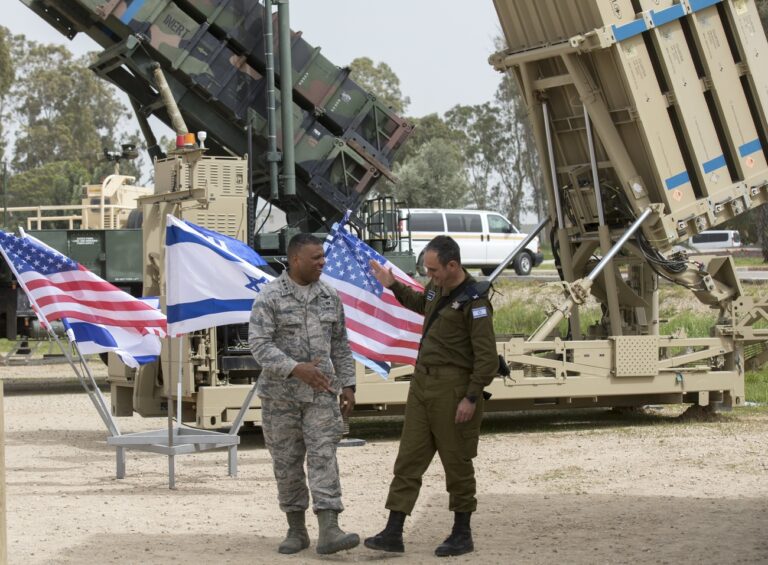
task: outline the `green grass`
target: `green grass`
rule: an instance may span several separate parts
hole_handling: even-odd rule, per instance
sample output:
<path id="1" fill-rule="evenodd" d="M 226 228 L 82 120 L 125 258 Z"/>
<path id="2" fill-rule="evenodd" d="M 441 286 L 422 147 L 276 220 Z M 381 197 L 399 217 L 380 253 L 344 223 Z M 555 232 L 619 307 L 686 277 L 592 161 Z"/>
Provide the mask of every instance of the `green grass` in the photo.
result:
<path id="1" fill-rule="evenodd" d="M 7 339 L 0 339 L 0 354 L 5 354 L 9 352 L 14 342 L 11 341 Z"/>
<path id="2" fill-rule="evenodd" d="M 768 403 L 768 367 L 764 367 L 759 370 L 747 372 L 745 376 L 745 385 L 746 391 L 745 396 L 747 401 L 764 404 Z"/>
<path id="3" fill-rule="evenodd" d="M 747 267 L 763 267 L 768 269 L 768 263 L 765 263 L 762 257 L 756 256 L 741 256 L 735 255 L 733 256 L 736 266 Z"/>
<path id="4" fill-rule="evenodd" d="M 552 308 L 548 300 L 512 299 L 494 311 L 494 327 L 497 334 L 518 334 L 531 335 L 547 317 L 547 311 Z M 670 335 L 683 328 L 688 337 L 709 337 L 716 318 L 715 313 L 700 313 L 683 310 L 684 305 L 673 299 L 668 301 L 669 306 L 661 310 L 662 321 L 660 330 L 663 335 Z M 601 316 L 599 307 L 595 306 L 581 307 L 580 314 L 580 324 L 582 332 L 586 335 L 590 326 L 599 322 Z M 566 330 L 567 324 L 564 320 L 560 325 L 561 336 Z"/>
<path id="5" fill-rule="evenodd" d="M 660 326 L 660 333 L 663 335 L 672 335 L 679 330 L 684 329 L 686 337 L 709 337 L 712 328 L 716 320 L 715 315 L 698 314 L 689 312 L 680 312 L 668 317 L 662 317 L 666 319 Z"/>

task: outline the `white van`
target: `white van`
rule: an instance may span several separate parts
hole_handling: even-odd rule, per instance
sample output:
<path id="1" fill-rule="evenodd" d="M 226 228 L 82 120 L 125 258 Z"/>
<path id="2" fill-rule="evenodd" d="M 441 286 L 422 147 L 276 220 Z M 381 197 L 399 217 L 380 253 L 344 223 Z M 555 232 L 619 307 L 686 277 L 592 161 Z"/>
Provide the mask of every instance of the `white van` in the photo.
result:
<path id="1" fill-rule="evenodd" d="M 714 250 L 725 250 L 741 247 L 740 233 L 735 230 L 708 230 L 692 236 L 688 242 L 691 248 L 696 251 L 702 252 Z"/>
<path id="2" fill-rule="evenodd" d="M 484 275 L 490 275 L 497 266 L 513 251 L 517 244 L 528 235 L 520 232 L 506 217 L 496 212 L 480 210 L 432 209 L 401 209 L 400 232 L 402 237 L 406 239 L 410 232 L 412 249 L 417 259 L 417 270 L 424 275 L 423 262 L 423 249 L 436 235 L 449 235 L 459 244 L 462 263 L 465 267 L 480 268 Z M 538 236 L 532 240 L 526 248 L 519 253 L 511 265 L 519 275 L 528 275 L 534 267 L 542 264 L 543 256 L 539 248 Z"/>

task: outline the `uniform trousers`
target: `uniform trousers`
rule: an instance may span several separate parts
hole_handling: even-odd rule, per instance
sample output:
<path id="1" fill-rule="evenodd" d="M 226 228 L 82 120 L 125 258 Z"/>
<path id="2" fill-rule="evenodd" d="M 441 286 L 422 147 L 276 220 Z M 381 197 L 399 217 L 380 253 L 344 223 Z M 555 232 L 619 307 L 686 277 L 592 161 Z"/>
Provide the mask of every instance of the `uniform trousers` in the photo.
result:
<path id="1" fill-rule="evenodd" d="M 410 384 L 406 407 L 405 420 L 399 450 L 394 467 L 394 477 L 391 483 L 386 504 L 387 509 L 411 514 L 422 484 L 422 477 L 437 452 L 444 468 L 449 499 L 449 510 L 456 512 L 474 512 L 477 506 L 476 493 L 476 484 L 472 459 L 476 456 L 483 410 L 483 398 L 477 398 L 475 414 L 469 422 L 455 424 L 456 411 L 459 403 L 466 393 L 469 382 L 469 374 L 459 370 L 435 369 L 426 374 L 417 369 Z"/>
<path id="2" fill-rule="evenodd" d="M 331 510 L 342 511 L 341 490 L 336 454 L 337 445 L 343 435 L 343 424 L 337 396 L 327 393 L 315 393 L 315 402 L 303 402 L 262 398 L 262 427 L 266 445 L 272 457 L 274 474 L 277 482 L 279 506 L 283 512 L 306 511 L 311 491 L 314 512 L 321 510 Z M 307 474 L 303 468 L 306 460 Z"/>

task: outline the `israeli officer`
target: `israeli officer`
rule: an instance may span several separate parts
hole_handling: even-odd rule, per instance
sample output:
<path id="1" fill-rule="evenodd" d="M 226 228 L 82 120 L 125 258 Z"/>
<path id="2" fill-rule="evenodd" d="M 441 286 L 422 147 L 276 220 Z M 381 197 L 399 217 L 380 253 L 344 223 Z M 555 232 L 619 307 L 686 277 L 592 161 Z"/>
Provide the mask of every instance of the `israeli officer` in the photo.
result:
<path id="1" fill-rule="evenodd" d="M 403 531 L 405 517 L 411 514 L 417 499 L 424 474 L 437 451 L 444 467 L 450 510 L 455 513 L 452 533 L 434 550 L 437 556 L 461 555 L 474 550 L 470 519 L 477 506 L 473 460 L 476 456 L 484 402 L 483 389 L 497 376 L 499 365 L 487 283 L 479 283 L 462 267 L 458 244 L 449 236 L 437 236 L 424 249 L 424 265 L 431 280 L 421 293 L 396 280 L 391 271 L 373 260 L 370 267 L 378 281 L 391 290 L 404 306 L 425 316 L 421 344 L 406 404 L 405 422 L 386 505 L 391 514 L 383 531 L 364 540 L 365 547 L 392 552 L 404 552 Z"/>

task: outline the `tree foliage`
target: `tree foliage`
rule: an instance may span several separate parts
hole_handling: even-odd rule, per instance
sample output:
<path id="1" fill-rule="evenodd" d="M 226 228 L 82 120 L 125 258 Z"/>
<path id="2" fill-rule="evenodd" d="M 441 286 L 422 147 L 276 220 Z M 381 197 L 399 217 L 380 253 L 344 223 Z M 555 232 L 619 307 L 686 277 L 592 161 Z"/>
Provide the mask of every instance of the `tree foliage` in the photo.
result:
<path id="1" fill-rule="evenodd" d="M 361 57 L 353 60 L 349 65 L 352 79 L 366 90 L 372 93 L 381 101 L 392 108 L 397 114 L 403 114 L 410 103 L 410 98 L 403 96 L 400 87 L 400 80 L 393 70 L 387 63 L 383 62 L 376 64 L 368 57 Z"/>
<path id="2" fill-rule="evenodd" d="M 102 161 L 104 150 L 117 150 L 122 142 L 131 142 L 141 146 L 137 132 L 127 140 L 120 140 L 120 130 L 129 114 L 117 97 L 115 89 L 97 77 L 88 67 L 92 56 L 74 58 L 66 47 L 29 41 L 22 35 L 12 36 L 0 27 L 0 133 L 11 131 L 15 134 L 11 146 L 5 149 L 11 153 L 11 170 L 13 175 L 9 184 L 9 206 L 68 204 L 80 203 L 82 184 L 99 182 L 114 171 L 114 163 Z M 139 176 L 138 164 L 122 162 L 120 167 L 123 174 Z M 3 45 L 7 46 L 12 66 L 9 71 L 3 57 Z M 3 84 L 9 85 L 3 97 Z M 12 78 L 7 82 L 8 72 Z"/>
<path id="3" fill-rule="evenodd" d="M 85 166 L 71 161 L 57 161 L 14 175 L 10 184 L 10 191 L 9 206 L 56 205 L 64 205 L 80 201 L 82 192 L 81 186 L 87 183 L 89 172 Z"/>
<path id="4" fill-rule="evenodd" d="M 479 208 L 490 208 L 504 212 L 513 223 L 519 224 L 522 214 L 533 209 L 532 196 L 542 187 L 540 170 L 535 144 L 524 104 L 514 79 L 511 75 L 504 75 L 492 102 L 471 106 L 455 106 L 446 115 L 447 123 L 461 142 L 471 189 L 471 202 Z"/>
<path id="5" fill-rule="evenodd" d="M 424 143 L 412 157 L 395 167 L 394 172 L 400 181 L 393 191 L 397 199 L 404 202 L 410 207 L 446 207 L 451 208 L 462 207 L 466 202 L 466 197 L 469 187 L 464 170 L 462 151 L 456 143 L 438 138 Z"/>
<path id="6" fill-rule="evenodd" d="M 414 125 L 414 130 L 396 157 L 398 161 L 403 162 L 413 157 L 426 142 L 438 139 L 449 141 L 454 140 L 455 142 L 456 132 L 438 114 L 434 113 L 420 118 L 408 118 Z"/>
<path id="7" fill-rule="evenodd" d="M 12 90 L 14 113 L 18 126 L 13 163 L 15 171 L 27 171 L 53 161 L 74 161 L 82 163 L 95 172 L 97 159 L 104 148 L 113 149 L 120 122 L 128 117 L 126 108 L 116 99 L 114 91 L 88 68 L 89 56 L 75 60 L 65 46 L 39 44 L 35 42 L 20 42 L 17 46 L 18 75 Z"/>
<path id="8" fill-rule="evenodd" d="M 0 162 L 4 162 L 6 151 L 6 133 L 5 129 L 7 106 L 7 99 L 14 77 L 14 70 L 13 61 L 11 57 L 10 34 L 9 29 L 0 26 Z"/>

